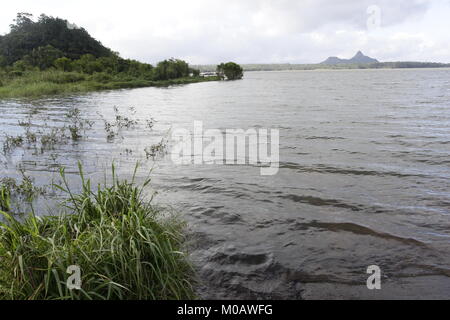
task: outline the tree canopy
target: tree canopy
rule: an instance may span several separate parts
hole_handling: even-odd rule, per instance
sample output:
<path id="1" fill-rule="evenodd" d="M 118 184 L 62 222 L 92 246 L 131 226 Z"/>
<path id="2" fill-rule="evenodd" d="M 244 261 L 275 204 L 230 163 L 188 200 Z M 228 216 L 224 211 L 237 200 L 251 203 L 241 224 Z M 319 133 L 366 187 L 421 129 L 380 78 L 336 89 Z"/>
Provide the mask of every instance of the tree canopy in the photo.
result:
<path id="1" fill-rule="evenodd" d="M 225 77 L 229 80 L 235 80 L 242 79 L 243 77 L 243 68 L 239 65 L 233 62 L 230 62 L 226 63 L 221 63 L 221 64 L 217 66 L 217 73 L 223 80 Z"/>
<path id="2" fill-rule="evenodd" d="M 10 28 L 10 33 L 0 37 L 0 60 L 4 60 L 4 64 L 11 65 L 15 62 L 22 59 L 27 56 L 39 55 L 38 48 L 44 47 L 49 49 L 48 45 L 60 51 L 60 56 L 64 56 L 71 59 L 78 59 L 83 55 L 90 54 L 96 57 L 106 57 L 114 55 L 112 51 L 104 46 L 97 40 L 90 36 L 88 32 L 82 28 L 77 28 L 66 20 L 52 17 L 42 14 L 35 22 L 32 15 L 27 13 L 18 13 L 16 18 Z"/>

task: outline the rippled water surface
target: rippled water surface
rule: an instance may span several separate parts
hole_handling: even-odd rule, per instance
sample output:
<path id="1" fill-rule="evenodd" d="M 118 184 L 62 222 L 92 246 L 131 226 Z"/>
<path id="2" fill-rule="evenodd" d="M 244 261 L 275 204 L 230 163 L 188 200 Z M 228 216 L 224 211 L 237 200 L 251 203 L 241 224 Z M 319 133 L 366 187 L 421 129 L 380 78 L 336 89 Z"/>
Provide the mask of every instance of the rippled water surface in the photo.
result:
<path id="1" fill-rule="evenodd" d="M 17 177 L 19 165 L 41 185 L 58 179 L 58 166 L 65 165 L 69 173 L 76 171 L 76 164 L 80 159 L 93 179 L 102 179 L 106 165 L 115 159 L 122 176 L 130 176 L 137 159 L 143 162 L 142 176 L 152 166 L 153 187 L 157 192 L 156 201 L 183 214 L 190 226 L 190 249 L 199 274 L 199 293 L 205 298 L 450 298 L 450 70 L 408 70 L 309 71 L 301 72 L 248 72 L 243 81 L 203 83 L 169 88 L 150 88 L 105 92 L 35 101 L 0 101 L 0 144 L 6 135 L 21 135 L 25 129 L 18 123 L 31 119 L 33 131 L 68 125 L 67 112 L 76 106 L 84 119 L 93 121 L 92 128 L 87 129 L 80 141 L 63 143 L 45 152 L 24 146 L 0 157 L 1 177 Z M 259 168 L 251 166 L 177 166 L 167 157 L 158 160 L 146 159 L 144 149 L 160 141 L 171 128 L 192 128 L 194 120 L 203 120 L 205 128 L 280 128 L 280 170 L 277 176 L 260 176 Z M 112 141 L 106 139 L 103 119 L 114 119 L 114 105 L 123 114 L 142 121 L 133 129 L 125 130 Z M 383 273 L 383 289 L 375 292 L 366 289 L 366 268 L 371 265 L 379 265 Z M 157 121 L 152 129 L 141 124 L 151 117 Z M 49 206 L 50 198 L 38 201 L 41 208 Z"/>

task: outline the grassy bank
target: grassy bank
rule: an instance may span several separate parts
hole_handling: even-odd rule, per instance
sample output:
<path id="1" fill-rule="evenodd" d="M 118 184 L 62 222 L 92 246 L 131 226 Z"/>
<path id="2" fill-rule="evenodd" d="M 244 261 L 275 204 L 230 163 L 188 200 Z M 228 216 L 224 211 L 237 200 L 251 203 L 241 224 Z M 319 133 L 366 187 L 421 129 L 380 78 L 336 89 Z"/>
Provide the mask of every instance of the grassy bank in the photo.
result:
<path id="1" fill-rule="evenodd" d="M 34 98 L 62 94 L 79 93 L 102 90 L 149 87 L 156 86 L 161 87 L 166 86 L 186 84 L 219 80 L 218 76 L 206 78 L 202 77 L 186 77 L 177 79 L 153 81 L 140 78 L 121 75 L 112 75 L 105 73 L 95 73 L 91 75 L 75 72 L 66 72 L 54 70 L 48 70 L 46 71 L 27 71 L 13 75 L 5 73 L 0 73 L 0 99 L 25 97 Z"/>
<path id="2" fill-rule="evenodd" d="M 192 270 L 182 250 L 183 242 L 183 223 L 176 218 L 165 215 L 143 200 L 143 190 L 148 182 L 139 187 L 134 185 L 134 178 L 129 182 L 119 180 L 115 175 L 113 166 L 113 181 L 110 186 L 103 186 L 94 191 L 89 180 L 85 179 L 80 165 L 80 175 L 82 182 L 82 191 L 78 194 L 74 194 L 68 189 L 63 169 L 61 173 L 64 183 L 57 187 L 67 195 L 68 200 L 64 203 L 67 212 L 58 216 L 37 217 L 31 213 L 27 218 L 19 219 L 11 211 L 8 191 L 3 187 L 0 194 L 1 212 L 6 222 L 0 223 L 0 299 L 63 299 L 189 299 L 194 298 L 192 287 Z M 67 269 L 71 265 L 79 266 L 81 270 L 81 290 L 69 290 L 66 284 L 68 278 Z"/>

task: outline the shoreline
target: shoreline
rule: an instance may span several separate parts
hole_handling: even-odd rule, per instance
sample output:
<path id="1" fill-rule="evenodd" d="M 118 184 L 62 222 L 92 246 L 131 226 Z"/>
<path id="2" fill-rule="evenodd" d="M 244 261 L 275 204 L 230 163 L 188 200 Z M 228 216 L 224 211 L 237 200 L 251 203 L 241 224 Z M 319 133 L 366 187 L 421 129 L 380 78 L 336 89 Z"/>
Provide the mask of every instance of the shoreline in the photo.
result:
<path id="1" fill-rule="evenodd" d="M 99 91 L 153 87 L 168 87 L 174 85 L 181 85 L 214 81 L 219 81 L 220 77 L 187 77 L 175 79 L 154 81 L 137 78 L 121 80 L 119 79 L 112 79 L 109 81 L 96 80 L 95 75 L 89 77 L 85 75 L 75 73 L 52 71 L 46 72 L 34 72 L 10 79 L 6 80 L 0 77 L 0 99 L 29 98 L 38 98 L 63 94 L 83 93 Z"/>

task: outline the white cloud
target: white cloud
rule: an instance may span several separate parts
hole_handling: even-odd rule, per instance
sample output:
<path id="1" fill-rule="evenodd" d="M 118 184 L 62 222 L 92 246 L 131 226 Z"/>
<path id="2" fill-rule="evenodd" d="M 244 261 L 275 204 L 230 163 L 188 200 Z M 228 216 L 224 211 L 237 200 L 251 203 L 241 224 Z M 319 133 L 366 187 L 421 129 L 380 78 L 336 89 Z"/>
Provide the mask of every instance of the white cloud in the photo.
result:
<path id="1" fill-rule="evenodd" d="M 17 12 L 30 12 L 36 15 L 43 13 L 64 18 L 85 28 L 95 37 L 114 50 L 120 52 L 123 56 L 153 63 L 172 56 L 186 59 L 193 63 L 215 63 L 226 60 L 235 60 L 242 63 L 259 62 L 276 62 L 309 63 L 318 62 L 332 55 L 351 57 L 358 49 L 381 60 L 417 60 L 450 62 L 450 43 L 447 33 L 450 28 L 450 0 L 305 0 L 301 1 L 293 0 L 207 0 L 125 1 L 99 0 L 95 1 L 79 0 L 75 2 L 48 0 L 35 1 L 23 0 L 4 3 L 0 12 L 0 33 L 6 33 Z M 381 8 L 381 30 L 368 32 L 366 24 L 368 7 L 374 4 Z"/>

